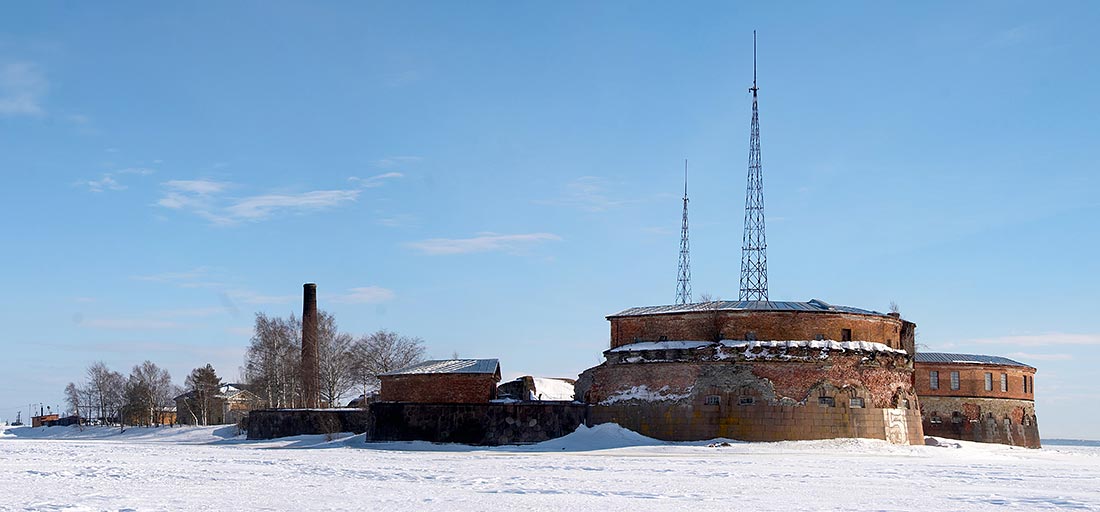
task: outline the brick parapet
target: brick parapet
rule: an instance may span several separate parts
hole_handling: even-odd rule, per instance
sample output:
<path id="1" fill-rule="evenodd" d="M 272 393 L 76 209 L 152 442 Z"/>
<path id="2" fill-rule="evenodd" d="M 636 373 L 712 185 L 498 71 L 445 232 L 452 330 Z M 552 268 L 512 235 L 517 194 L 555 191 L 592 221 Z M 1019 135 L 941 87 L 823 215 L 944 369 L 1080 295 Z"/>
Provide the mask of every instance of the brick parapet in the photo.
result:
<path id="1" fill-rule="evenodd" d="M 844 340 L 845 330 L 851 331 L 849 339 L 882 343 L 894 348 L 900 348 L 912 352 L 913 324 L 894 316 L 837 312 L 716 310 L 699 312 L 653 314 L 633 316 L 609 317 L 611 325 L 611 348 L 642 341 L 679 340 L 707 341 L 756 339 L 761 340 L 808 340 L 821 339 Z"/>

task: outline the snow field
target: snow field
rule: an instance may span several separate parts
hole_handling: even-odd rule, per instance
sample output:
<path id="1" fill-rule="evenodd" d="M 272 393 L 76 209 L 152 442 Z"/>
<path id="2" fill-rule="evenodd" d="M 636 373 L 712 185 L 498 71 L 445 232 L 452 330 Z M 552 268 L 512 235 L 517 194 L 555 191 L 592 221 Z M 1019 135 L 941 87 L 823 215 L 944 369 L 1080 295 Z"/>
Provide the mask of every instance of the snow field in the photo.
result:
<path id="1" fill-rule="evenodd" d="M 363 510 L 575 510 L 580 506 L 599 506 L 611 510 L 1006 510 L 1100 510 L 1100 447 L 1057 447 L 1035 450 L 945 440 L 947 447 L 890 445 L 882 441 L 855 439 L 769 443 L 737 443 L 712 448 L 703 443 L 663 443 L 611 425 L 602 425 L 537 445 L 485 448 L 424 443 L 364 443 L 362 436 L 306 436 L 268 441 L 244 441 L 225 427 L 134 428 L 122 434 L 108 428 L 0 429 L 0 510 Z"/>

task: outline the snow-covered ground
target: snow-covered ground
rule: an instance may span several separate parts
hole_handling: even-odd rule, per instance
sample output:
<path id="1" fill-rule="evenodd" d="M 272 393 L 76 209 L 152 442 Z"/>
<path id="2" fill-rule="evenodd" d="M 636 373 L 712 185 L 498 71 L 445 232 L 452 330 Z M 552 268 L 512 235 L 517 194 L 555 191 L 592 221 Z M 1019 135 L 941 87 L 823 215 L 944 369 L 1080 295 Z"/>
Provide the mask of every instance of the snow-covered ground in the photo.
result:
<path id="1" fill-rule="evenodd" d="M 708 446 L 704 443 L 662 443 L 608 424 L 536 445 L 488 448 L 420 443 L 364 443 L 362 436 L 306 436 L 270 441 L 245 441 L 230 427 L 133 428 L 120 435 L 117 429 L 57 427 L 41 429 L 0 427 L 0 509 L 5 510 L 428 510 L 575 510 L 580 506 L 596 506 L 608 510 L 962 510 L 1049 509 L 1100 510 L 1100 446 L 1052 446 L 1039 450 L 949 441 L 946 446 L 893 446 L 881 441 L 856 439 L 769 443 L 732 443 L 726 446 Z"/>

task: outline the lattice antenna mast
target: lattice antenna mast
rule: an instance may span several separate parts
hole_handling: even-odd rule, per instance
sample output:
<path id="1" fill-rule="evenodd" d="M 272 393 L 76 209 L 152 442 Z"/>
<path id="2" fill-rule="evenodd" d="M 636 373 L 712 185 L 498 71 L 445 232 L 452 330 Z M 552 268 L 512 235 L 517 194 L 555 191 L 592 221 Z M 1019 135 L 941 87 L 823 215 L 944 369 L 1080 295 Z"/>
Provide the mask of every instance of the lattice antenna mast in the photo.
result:
<path id="1" fill-rule="evenodd" d="M 758 111 L 756 65 L 756 32 L 754 31 L 753 65 L 754 71 L 753 86 L 749 89 L 753 96 L 748 172 L 741 268 L 739 301 L 768 301 L 768 291 L 765 226 L 760 149 L 760 141 Z"/>
<path id="2" fill-rule="evenodd" d="M 688 217 L 688 163 L 686 158 L 684 165 L 685 179 L 685 186 L 683 200 L 683 210 L 678 275 L 678 280 L 676 300 L 676 304 L 688 304 L 692 302 L 690 281 L 691 275 L 690 271 Z"/>

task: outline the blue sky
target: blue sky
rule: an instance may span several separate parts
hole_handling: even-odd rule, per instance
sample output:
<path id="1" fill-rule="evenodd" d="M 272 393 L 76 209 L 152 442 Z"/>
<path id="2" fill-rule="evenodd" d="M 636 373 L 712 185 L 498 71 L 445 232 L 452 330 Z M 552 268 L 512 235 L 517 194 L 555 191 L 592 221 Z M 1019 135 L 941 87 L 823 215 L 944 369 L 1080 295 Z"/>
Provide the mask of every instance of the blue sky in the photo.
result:
<path id="1" fill-rule="evenodd" d="M 1037 366 L 1037 408 L 1044 437 L 1100 438 L 1090 378 L 1100 360 L 1098 185 L 1100 7 L 1069 1 L 1039 10 L 1027 3 L 989 2 L 926 4 L 787 4 L 783 8 L 728 2 L 663 5 L 631 2 L 331 3 L 82 4 L 42 2 L 8 7 L 0 25 L 0 194 L 0 267 L 4 270 L 1 419 L 32 403 L 60 404 L 62 387 L 96 359 L 124 372 L 146 358 L 167 367 L 179 382 L 191 368 L 210 362 L 230 381 L 236 378 L 255 311 L 286 315 L 300 310 L 301 283 L 318 282 L 321 307 L 335 314 L 342 329 L 358 334 L 384 328 L 426 339 L 430 356 L 499 357 L 505 374 L 572 376 L 599 362 L 609 336 L 605 315 L 633 306 L 671 303 L 675 297 L 682 161 L 690 158 L 693 290 L 727 299 L 737 295 L 750 109 L 752 30 L 759 30 L 761 126 L 772 299 L 825 301 L 884 311 L 893 300 L 918 327 L 918 343 L 930 350 L 1006 355 Z"/>

